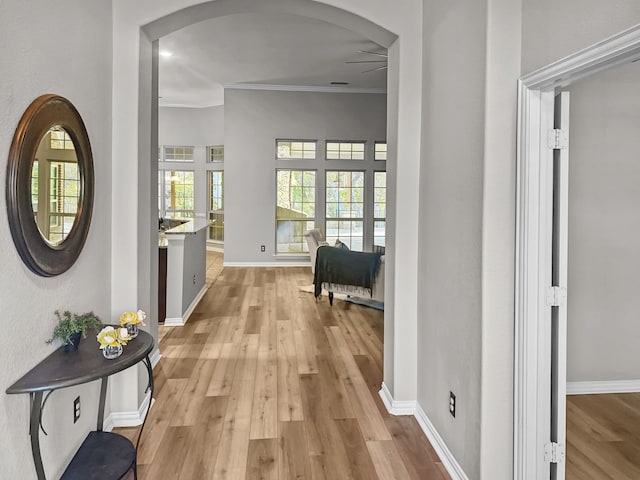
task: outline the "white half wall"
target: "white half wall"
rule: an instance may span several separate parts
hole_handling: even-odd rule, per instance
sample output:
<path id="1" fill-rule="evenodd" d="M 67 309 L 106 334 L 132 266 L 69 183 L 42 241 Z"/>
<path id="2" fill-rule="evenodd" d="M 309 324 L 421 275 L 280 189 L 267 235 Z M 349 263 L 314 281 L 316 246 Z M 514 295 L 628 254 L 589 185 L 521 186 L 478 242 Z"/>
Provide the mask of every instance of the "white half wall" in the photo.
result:
<path id="1" fill-rule="evenodd" d="M 53 312 L 57 309 L 81 313 L 92 310 L 105 321 L 110 320 L 111 166 L 111 72 L 112 25 L 111 4 L 102 0 L 88 0 L 81 2 L 62 0 L 53 5 L 47 1 L 1 0 L 0 5 L 0 45 L 6 46 L 0 52 L 0 158 L 0 185 L 5 186 L 6 161 L 14 131 L 24 111 L 35 98 L 48 92 L 67 97 L 75 106 L 85 122 L 92 148 L 95 173 L 95 193 L 92 221 L 85 246 L 76 263 L 66 273 L 50 278 L 39 277 L 28 270 L 19 257 L 8 228 L 4 190 L 0 198 L 0 249 L 2 261 L 0 276 L 0 299 L 4 326 L 0 341 L 0 461 L 2 478 L 36 479 L 29 436 L 29 395 L 5 395 L 6 389 L 58 347 L 45 344 L 55 325 Z M 98 405 L 99 381 L 86 385 L 61 390 L 52 394 L 45 408 L 42 422 L 50 436 L 40 435 L 46 478 L 58 478 L 89 430 L 95 429 Z M 73 423 L 72 410 L 73 399 L 80 394 L 82 404 L 82 415 L 77 424 Z M 82 342 L 94 342 L 99 355 L 95 339 L 88 337 Z"/>

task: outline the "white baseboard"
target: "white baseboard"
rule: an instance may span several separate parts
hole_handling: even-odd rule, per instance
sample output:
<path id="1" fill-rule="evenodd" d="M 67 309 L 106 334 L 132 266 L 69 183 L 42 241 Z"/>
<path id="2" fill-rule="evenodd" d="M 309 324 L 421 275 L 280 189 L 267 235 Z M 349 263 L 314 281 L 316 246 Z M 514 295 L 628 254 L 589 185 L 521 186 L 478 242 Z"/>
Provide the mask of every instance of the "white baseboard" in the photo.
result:
<path id="1" fill-rule="evenodd" d="M 223 262 L 223 267 L 310 267 L 310 262 L 308 261 L 282 262 Z"/>
<path id="2" fill-rule="evenodd" d="M 390 414 L 398 416 L 405 415 L 414 415 L 416 410 L 416 401 L 398 401 L 394 400 L 386 384 L 383 381 L 380 392 L 378 392 L 387 410 Z"/>
<path id="3" fill-rule="evenodd" d="M 567 382 L 567 395 L 600 394 L 627 393 L 635 393 L 640 392 L 640 380 L 616 380 L 612 381 L 593 381 L 571 382 Z"/>
<path id="4" fill-rule="evenodd" d="M 440 459 L 443 465 L 449 474 L 452 480 L 470 480 L 447 446 L 418 402 L 416 406 L 416 411 L 415 416 L 418 422 Z"/>
<path id="5" fill-rule="evenodd" d="M 151 353 L 150 358 L 150 360 L 152 368 L 156 368 L 155 367 L 162 357 L 162 356 L 158 347 Z"/>
<path id="6" fill-rule="evenodd" d="M 183 314 L 182 317 L 168 317 L 165 319 L 164 326 L 184 326 L 190 316 L 206 292 L 209 287 L 205 284 L 199 292 L 195 297 L 187 309 Z"/>
<path id="7" fill-rule="evenodd" d="M 104 420 L 103 430 L 109 432 L 113 430 L 113 428 L 120 427 L 129 427 L 141 425 L 144 419 L 151 400 L 151 393 L 148 391 L 142 403 L 137 411 L 123 412 L 113 412 Z"/>

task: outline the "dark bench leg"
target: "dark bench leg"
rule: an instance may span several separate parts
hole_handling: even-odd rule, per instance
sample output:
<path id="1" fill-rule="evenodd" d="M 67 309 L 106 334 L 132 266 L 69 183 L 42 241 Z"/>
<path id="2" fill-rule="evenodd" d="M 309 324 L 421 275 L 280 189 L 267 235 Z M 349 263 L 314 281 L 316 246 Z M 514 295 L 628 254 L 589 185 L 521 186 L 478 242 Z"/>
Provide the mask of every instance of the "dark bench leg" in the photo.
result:
<path id="1" fill-rule="evenodd" d="M 328 292 L 329 301 L 331 306 L 333 305 L 333 302 L 334 296 L 333 292 Z"/>

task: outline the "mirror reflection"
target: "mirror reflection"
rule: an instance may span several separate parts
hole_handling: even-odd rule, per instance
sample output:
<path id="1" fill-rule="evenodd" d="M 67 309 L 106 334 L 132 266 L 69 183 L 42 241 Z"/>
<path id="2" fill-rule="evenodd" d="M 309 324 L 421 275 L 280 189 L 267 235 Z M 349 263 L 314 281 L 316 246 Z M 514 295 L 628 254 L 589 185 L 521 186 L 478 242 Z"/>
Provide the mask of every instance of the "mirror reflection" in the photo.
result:
<path id="1" fill-rule="evenodd" d="M 31 170 L 31 203 L 34 216 L 41 235 L 50 245 L 56 246 L 62 243 L 68 236 L 76 220 L 79 204 L 81 187 L 79 170 L 75 147 L 71 138 L 66 130 L 57 124 L 50 129 L 40 141 Z"/>

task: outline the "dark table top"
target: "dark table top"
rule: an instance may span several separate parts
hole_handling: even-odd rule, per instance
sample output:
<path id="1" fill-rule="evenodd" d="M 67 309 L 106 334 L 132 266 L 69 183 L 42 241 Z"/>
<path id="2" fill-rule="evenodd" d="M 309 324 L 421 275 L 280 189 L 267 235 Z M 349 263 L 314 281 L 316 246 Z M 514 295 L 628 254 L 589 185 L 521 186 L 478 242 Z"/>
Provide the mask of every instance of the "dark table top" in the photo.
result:
<path id="1" fill-rule="evenodd" d="M 144 359 L 152 350 L 154 343 L 153 337 L 147 332 L 140 330 L 138 336 L 123 347 L 123 354 L 115 359 L 105 359 L 96 340 L 96 333 L 90 330 L 85 338 L 81 339 L 78 351 L 65 352 L 62 346 L 33 368 L 6 390 L 7 394 L 15 394 L 54 390 L 90 382 L 122 371 Z"/>

